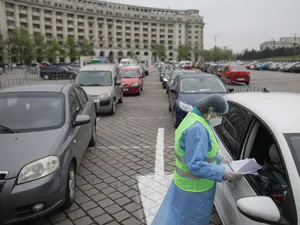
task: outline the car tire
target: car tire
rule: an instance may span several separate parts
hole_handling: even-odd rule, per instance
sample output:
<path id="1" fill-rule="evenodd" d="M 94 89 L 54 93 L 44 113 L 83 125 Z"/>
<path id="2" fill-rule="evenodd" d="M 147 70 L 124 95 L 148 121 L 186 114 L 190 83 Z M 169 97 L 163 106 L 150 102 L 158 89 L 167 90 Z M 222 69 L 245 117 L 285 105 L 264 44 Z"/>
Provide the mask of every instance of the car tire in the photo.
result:
<path id="1" fill-rule="evenodd" d="M 173 124 L 175 129 L 177 129 L 178 125 L 179 126 L 176 114 L 176 110 L 173 110 Z"/>
<path id="2" fill-rule="evenodd" d="M 246 85 L 249 86 L 250 82 L 245 82 Z"/>
<path id="3" fill-rule="evenodd" d="M 140 91 L 136 94 L 139 96 L 141 95 L 141 90 L 138 90 Z"/>
<path id="4" fill-rule="evenodd" d="M 120 98 L 118 101 L 119 104 L 123 103 L 123 91 Z"/>
<path id="5" fill-rule="evenodd" d="M 115 115 L 116 111 L 116 101 L 117 100 L 113 99 L 111 111 L 110 110 L 110 115 Z"/>
<path id="6" fill-rule="evenodd" d="M 70 162 L 72 163 L 70 164 L 67 179 L 67 183 L 65 193 L 65 200 L 63 205 L 62 206 L 63 209 L 67 209 L 73 204 L 75 199 L 76 183 L 76 170 L 74 162 Z"/>
<path id="7" fill-rule="evenodd" d="M 143 91 L 143 85 L 141 88 L 141 91 Z"/>
<path id="8" fill-rule="evenodd" d="M 97 137 L 97 133 L 96 124 L 97 126 L 96 121 L 93 125 L 91 138 L 89 143 L 89 147 L 94 147 L 96 144 Z"/>

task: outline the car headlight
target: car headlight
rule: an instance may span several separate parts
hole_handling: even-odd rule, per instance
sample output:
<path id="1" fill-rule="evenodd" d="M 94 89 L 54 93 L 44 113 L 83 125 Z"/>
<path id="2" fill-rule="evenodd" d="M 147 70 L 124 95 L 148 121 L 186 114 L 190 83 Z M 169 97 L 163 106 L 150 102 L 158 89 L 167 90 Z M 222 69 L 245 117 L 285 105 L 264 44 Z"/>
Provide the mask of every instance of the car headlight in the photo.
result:
<path id="1" fill-rule="evenodd" d="M 193 106 L 189 105 L 179 101 L 179 107 L 184 111 L 188 112 L 192 110 L 193 110 Z"/>
<path id="2" fill-rule="evenodd" d="M 169 80 L 167 78 L 163 78 L 163 81 L 167 82 Z"/>
<path id="3" fill-rule="evenodd" d="M 110 98 L 111 97 L 111 93 L 109 92 L 105 92 L 107 93 L 100 94 L 99 97 L 101 99 L 106 98 Z"/>
<path id="4" fill-rule="evenodd" d="M 138 87 L 140 85 L 137 83 L 135 83 L 130 86 L 132 87 Z"/>
<path id="5" fill-rule="evenodd" d="M 39 179 L 48 175 L 54 172 L 60 167 L 59 158 L 56 156 L 49 156 L 44 158 L 43 158 L 26 165 L 22 169 L 18 177 L 18 182 L 16 183 L 20 184 L 38 179 Z"/>

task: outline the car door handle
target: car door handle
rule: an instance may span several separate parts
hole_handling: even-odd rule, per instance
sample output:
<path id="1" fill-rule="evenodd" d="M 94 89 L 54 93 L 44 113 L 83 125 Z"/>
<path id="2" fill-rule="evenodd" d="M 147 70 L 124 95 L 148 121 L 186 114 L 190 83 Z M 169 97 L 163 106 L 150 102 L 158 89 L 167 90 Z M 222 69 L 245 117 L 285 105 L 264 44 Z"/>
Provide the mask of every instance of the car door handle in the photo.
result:
<path id="1" fill-rule="evenodd" d="M 235 182 L 226 180 L 227 185 L 232 189 L 236 188 L 235 187 L 234 183 Z"/>

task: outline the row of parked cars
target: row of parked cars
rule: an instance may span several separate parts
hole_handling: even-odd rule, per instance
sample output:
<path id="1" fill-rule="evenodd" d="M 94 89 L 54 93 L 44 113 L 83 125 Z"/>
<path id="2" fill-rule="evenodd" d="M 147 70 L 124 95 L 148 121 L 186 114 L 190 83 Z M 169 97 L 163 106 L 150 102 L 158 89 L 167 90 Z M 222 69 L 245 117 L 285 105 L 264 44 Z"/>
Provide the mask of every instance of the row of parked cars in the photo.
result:
<path id="1" fill-rule="evenodd" d="M 201 72 L 196 70 L 184 69 L 177 64 L 164 64 L 162 69 L 159 74 L 159 79 L 162 84 L 162 88 L 166 89 L 166 94 L 168 95 L 168 99 L 169 111 L 172 112 L 174 128 L 177 128 L 180 123 L 189 111 L 191 111 L 196 104 L 196 101 L 203 97 L 213 93 L 217 93 L 223 95 L 228 93 L 233 92 L 233 89 L 229 89 L 222 81 L 220 78 L 214 75 Z"/>
<path id="2" fill-rule="evenodd" d="M 293 110 L 295 103 L 300 101 L 300 96 L 293 93 L 252 92 L 242 93 L 229 93 L 234 91 L 227 88 L 218 76 L 193 70 L 183 70 L 170 66 L 163 72 L 163 79 L 168 97 L 169 109 L 172 113 L 174 126 L 176 128 L 188 112 L 192 110 L 197 100 L 212 93 L 222 94 L 229 103 L 229 112 L 219 121 L 210 121 L 214 127 L 215 133 L 220 146 L 219 153 L 227 161 L 254 158 L 263 168 L 256 173 L 245 175 L 238 180 L 231 182 L 224 181 L 216 184 L 215 206 L 224 225 L 235 224 L 255 225 L 266 224 L 299 225 L 299 216 L 300 208 L 297 204 L 300 200 L 298 193 L 300 182 L 299 176 L 300 172 L 300 158 L 298 153 L 300 140 L 300 130 L 296 122 L 300 122 L 299 118 L 296 114 L 283 121 L 277 120 L 284 110 Z M 208 65 L 204 65 L 209 72 L 218 70 L 222 65 Z M 228 63 L 223 65 L 233 67 L 235 63 Z"/>
<path id="3" fill-rule="evenodd" d="M 300 62 L 295 62 L 291 63 L 287 62 L 266 62 L 262 63 L 258 62 L 254 62 L 246 65 L 244 66 L 248 69 L 255 70 L 265 70 L 276 71 L 289 72 L 300 73 Z"/>
<path id="4" fill-rule="evenodd" d="M 143 89 L 145 74 L 138 65 L 132 64 L 120 66 L 116 64 L 90 64 L 79 69 L 74 82 L 67 83 L 37 84 L 0 89 L 0 204 L 0 224 L 8 224 L 20 222 L 44 215 L 60 207 L 68 208 L 74 203 L 76 188 L 76 173 L 88 146 L 92 147 L 96 145 L 97 137 L 97 113 L 103 113 L 116 114 L 116 103 L 123 103 L 123 94 L 140 94 Z"/>

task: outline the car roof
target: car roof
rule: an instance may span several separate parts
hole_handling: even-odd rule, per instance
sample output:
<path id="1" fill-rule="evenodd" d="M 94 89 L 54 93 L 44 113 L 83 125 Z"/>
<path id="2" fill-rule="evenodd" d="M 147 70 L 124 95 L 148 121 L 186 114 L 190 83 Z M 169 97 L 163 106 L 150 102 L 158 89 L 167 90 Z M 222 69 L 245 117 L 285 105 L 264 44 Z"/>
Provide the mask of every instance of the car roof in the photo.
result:
<path id="1" fill-rule="evenodd" d="M 181 74 L 179 75 L 183 78 L 200 78 L 198 77 L 203 78 L 217 78 L 218 80 L 218 77 L 214 75 L 210 74 L 202 73 L 194 73 L 196 74 L 191 73 L 189 74 Z"/>
<path id="2" fill-rule="evenodd" d="M 63 89 L 67 88 L 72 86 L 71 82 L 70 84 L 54 83 L 56 84 L 40 84 L 24 85 L 2 89 L 1 88 L 0 93 L 17 92 L 63 92 Z"/>
<path id="3" fill-rule="evenodd" d="M 111 71 L 115 69 L 116 68 L 116 64 L 91 64 L 81 67 L 79 71 L 91 71 L 96 70 L 107 71 Z"/>
<path id="4" fill-rule="evenodd" d="M 300 93 L 278 92 L 246 92 L 244 93 L 235 93 L 226 95 L 225 97 L 228 101 L 232 101 L 237 103 L 245 107 L 254 113 L 264 121 L 270 128 L 275 130 L 280 133 L 300 133 L 300 119 L 299 115 L 300 105 L 298 104 L 300 101 Z"/>
<path id="5" fill-rule="evenodd" d="M 120 67 L 120 70 L 139 70 L 139 67 L 137 66 L 128 66 L 124 67 Z"/>

